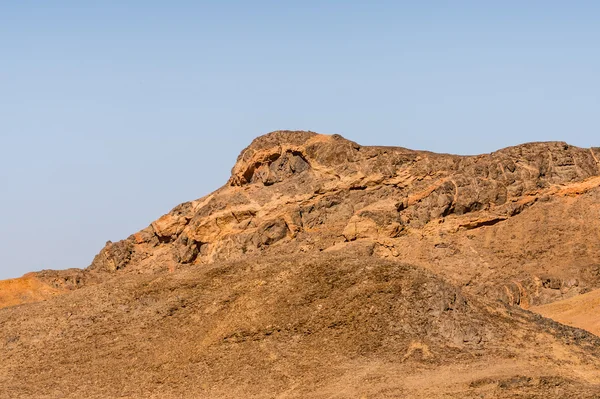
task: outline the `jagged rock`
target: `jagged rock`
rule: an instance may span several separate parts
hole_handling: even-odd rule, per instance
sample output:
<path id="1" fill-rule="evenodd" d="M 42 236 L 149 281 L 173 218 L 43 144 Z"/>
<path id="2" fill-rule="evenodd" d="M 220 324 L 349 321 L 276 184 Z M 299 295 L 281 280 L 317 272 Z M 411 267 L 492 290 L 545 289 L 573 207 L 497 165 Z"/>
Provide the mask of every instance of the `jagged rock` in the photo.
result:
<path id="1" fill-rule="evenodd" d="M 600 244 L 592 239 L 598 228 L 598 219 L 588 217 L 598 210 L 600 173 L 596 149 L 582 149 L 559 142 L 525 144 L 478 156 L 459 156 L 388 147 L 364 147 L 336 135 L 329 136 L 308 132 L 277 131 L 258 138 L 239 155 L 227 185 L 204 198 L 183 204 L 122 243 L 108 245 L 91 265 L 90 270 L 132 271 L 153 273 L 187 264 L 209 263 L 219 260 L 238 259 L 250 253 L 303 253 L 308 249 L 325 250 L 344 241 L 367 240 L 376 244 L 377 255 L 399 257 L 435 271 L 474 292 L 506 299 L 504 287 L 517 280 L 524 287 L 543 274 L 560 280 L 577 278 L 580 284 L 569 292 L 549 295 L 537 288 L 523 296 L 522 306 L 541 303 L 600 286 L 600 276 L 590 274 L 585 267 L 600 259 Z M 165 268 L 165 256 L 175 263 Z M 580 249 L 576 255 L 573 250 L 575 239 Z M 447 243 L 446 249 L 438 246 L 439 240 Z M 563 239 L 568 230 L 571 238 Z"/>
<path id="2" fill-rule="evenodd" d="M 179 236 L 183 231 L 189 220 L 185 217 L 177 215 L 168 214 L 163 216 L 156 221 L 152 223 L 152 227 L 156 235 L 159 239 L 166 240 L 170 240 L 175 237 Z"/>
<path id="3" fill-rule="evenodd" d="M 109 241 L 99 254 L 95 258 L 88 270 L 95 271 L 115 272 L 126 268 L 132 259 L 132 255 L 136 249 L 134 242 L 130 239 L 128 239 L 113 243 Z"/>
<path id="4" fill-rule="evenodd" d="M 0 311 L 0 322 L 9 324 L 0 333 L 0 354 L 10 356 L 0 386 L 11 386 L 17 397 L 29 397 L 23 384 L 33 373 L 11 367 L 20 355 L 47 388 L 62 371 L 52 371 L 52 362 L 74 364 L 91 373 L 103 370 L 92 390 L 97 397 L 124 395 L 147 398 L 137 383 L 118 393 L 109 376 L 120 351 L 143 362 L 132 379 L 152 387 L 164 397 L 183 397 L 203 385 L 192 374 L 206 376 L 214 391 L 202 391 L 199 397 L 272 396 L 308 397 L 337 391 L 345 382 L 356 361 L 365 374 L 348 387 L 374 397 L 434 395 L 440 388 L 464 398 L 491 392 L 493 397 L 504 397 L 501 391 L 535 398 L 555 381 L 554 397 L 594 397 L 600 380 L 598 340 L 581 330 L 568 328 L 520 309 L 529 308 L 564 319 L 565 312 L 551 304 L 567 303 L 600 286 L 600 148 L 583 149 L 560 142 L 529 143 L 478 156 L 439 154 L 396 147 L 366 147 L 340 137 L 306 132 L 278 131 L 259 137 L 241 152 L 226 185 L 205 197 L 179 205 L 146 228 L 117 243 L 108 242 L 86 270 L 35 273 L 9 285 L 17 288 L 4 297 L 0 281 L 0 306 L 52 299 L 48 304 L 27 305 L 22 316 L 13 308 Z M 81 333 L 98 340 L 94 359 L 76 357 L 91 350 L 85 342 L 75 350 L 68 343 Z M 71 302 L 86 309 L 71 325 L 53 312 L 65 311 Z M 375 375 L 382 381 L 421 379 L 429 384 L 374 383 L 366 376 L 373 366 L 386 371 Z M 321 383 L 314 369 L 332 368 Z M 489 359 L 485 374 L 473 359 Z M 566 359 L 578 370 L 573 373 L 562 372 Z M 438 369 L 455 385 L 449 386 L 435 375 Z M 47 356 L 36 345 L 47 345 L 53 349 Z M 70 397 L 82 396 L 80 388 L 71 388 Z M 574 324 L 596 331 L 597 324 Z M 48 397 L 69 397 L 55 390 Z M 45 315 L 38 322 L 29 311 Z M 157 389 L 162 379 L 172 385 Z M 269 384 L 260 392 L 258 380 Z M 20 300 L 18 289 L 29 290 Z M 457 378 L 466 369 L 469 378 Z M 552 375 L 539 374 L 548 367 Z M 331 362 L 319 360 L 326 353 Z M 31 322 L 31 332 L 22 328 Z"/>
<path id="5" fill-rule="evenodd" d="M 433 270 L 474 292 L 506 299 L 504 287 L 515 281 L 525 287 L 542 276 L 560 280 L 578 279 L 579 285 L 547 295 L 544 287 L 528 292 L 519 303 L 523 306 L 544 303 L 600 286 L 600 274 L 591 274 L 586 266 L 600 262 L 600 244 L 594 238 L 599 229 L 600 168 L 597 148 L 582 149 L 559 142 L 525 144 L 478 156 L 460 156 L 388 147 L 365 147 L 336 135 L 330 136 L 307 132 L 278 131 L 256 138 L 239 156 L 227 185 L 206 197 L 180 205 L 141 231 L 121 242 L 107 245 L 89 267 L 89 271 L 152 273 L 188 265 L 240 258 L 250 253 L 303 253 L 307 250 L 325 250 L 345 241 L 364 240 L 376 243 L 376 255 L 398 257 Z M 445 249 L 437 244 L 444 241 Z"/>

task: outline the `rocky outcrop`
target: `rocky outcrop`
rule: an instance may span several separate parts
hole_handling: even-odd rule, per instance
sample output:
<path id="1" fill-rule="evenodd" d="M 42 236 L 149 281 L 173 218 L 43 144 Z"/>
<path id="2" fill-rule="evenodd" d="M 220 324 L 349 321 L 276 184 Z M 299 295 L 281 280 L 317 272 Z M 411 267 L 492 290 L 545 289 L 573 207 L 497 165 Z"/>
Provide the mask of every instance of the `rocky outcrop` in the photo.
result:
<path id="1" fill-rule="evenodd" d="M 120 242 L 108 242 L 85 273 L 94 275 L 93 282 L 115 273 L 152 273 L 223 260 L 239 259 L 253 253 L 304 253 L 338 248 L 354 241 L 373 242 L 375 256 L 398 258 L 428 268 L 475 293 L 499 298 L 525 307 L 568 297 L 600 286 L 600 273 L 594 272 L 594 265 L 600 264 L 599 222 L 600 208 L 600 150 L 578 148 L 562 142 L 530 143 L 479 156 L 460 156 L 417 151 L 396 147 L 365 147 L 336 135 L 329 136 L 308 132 L 277 131 L 257 138 L 239 155 L 227 185 L 206 197 L 180 205 L 141 231 Z M 564 285 L 558 290 L 539 284 L 542 278 L 579 282 Z"/>
<path id="2" fill-rule="evenodd" d="M 87 270 L 96 272 L 119 273 L 150 273 L 217 261 L 238 259 L 253 253 L 304 253 L 338 248 L 354 241 L 373 242 L 375 256 L 398 258 L 428 268 L 475 293 L 494 297 L 523 306 L 550 302 L 600 286 L 600 276 L 590 268 L 600 262 L 600 245 L 598 241 L 600 180 L 599 150 L 578 148 L 562 142 L 530 143 L 479 156 L 460 156 L 417 151 L 396 147 L 365 147 L 336 135 L 329 136 L 308 132 L 277 131 L 258 138 L 240 154 L 226 186 L 203 198 L 180 205 L 145 229 L 118 243 L 108 243 Z M 562 284 L 558 291 L 539 282 L 545 278 L 567 281 L 576 280 L 578 284 Z"/>
<path id="3" fill-rule="evenodd" d="M 600 148 L 582 149 L 558 142 L 524 144 L 484 155 L 460 156 L 389 147 L 365 147 L 336 135 L 281 131 L 256 138 L 239 156 L 226 185 L 207 196 L 181 205 L 123 241 L 107 243 L 86 270 L 43 271 L 0 283 L 0 308 L 0 337 L 0 397 L 20 398 L 61 397 L 224 397 L 462 397 L 564 397 L 595 398 L 600 390 L 598 337 L 521 309 L 525 307 L 596 333 L 597 318 L 585 319 L 585 310 L 597 302 L 600 279 Z"/>
<path id="4" fill-rule="evenodd" d="M 303 253 L 337 248 L 355 240 L 375 243 L 376 256 L 397 257 L 434 270 L 445 277 L 480 294 L 499 297 L 510 303 L 526 306 L 550 302 L 600 286 L 600 274 L 594 272 L 594 265 L 600 264 L 600 245 L 597 240 L 599 224 L 600 149 L 577 148 L 561 142 L 530 143 L 479 156 L 460 156 L 389 147 L 365 147 L 336 135 L 329 136 L 308 132 L 277 131 L 258 138 L 240 153 L 227 185 L 206 197 L 180 205 L 141 231 L 120 242 L 108 243 L 85 272 L 94 275 L 92 282 L 114 273 L 151 273 L 222 260 L 238 259 L 251 253 Z M 542 278 L 579 282 L 564 285 L 558 290 L 539 284 Z"/>

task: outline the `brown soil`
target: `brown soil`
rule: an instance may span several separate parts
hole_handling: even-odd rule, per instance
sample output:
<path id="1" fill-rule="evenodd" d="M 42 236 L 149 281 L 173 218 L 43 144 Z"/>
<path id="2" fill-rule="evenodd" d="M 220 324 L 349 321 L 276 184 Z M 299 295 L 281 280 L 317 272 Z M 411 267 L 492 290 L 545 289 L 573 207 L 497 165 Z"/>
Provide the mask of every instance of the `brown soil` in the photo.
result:
<path id="1" fill-rule="evenodd" d="M 63 293 L 63 291 L 53 287 L 39 280 L 33 272 L 23 276 L 24 277 L 0 281 L 0 303 L 3 307 L 12 306 L 25 303 L 36 302 L 52 298 Z"/>
<path id="2" fill-rule="evenodd" d="M 1 316 L 0 349 L 3 355 L 0 378 L 4 398 L 110 398 L 114 397 L 165 398 L 254 398 L 441 397 L 543 397 L 594 397 L 600 389 L 600 340 L 590 334 L 564 326 L 508 305 L 466 296 L 461 291 L 421 268 L 368 256 L 362 248 L 307 257 L 262 257 L 190 268 L 163 276 L 131 275 L 72 292 L 54 300 L 4 309 Z"/>

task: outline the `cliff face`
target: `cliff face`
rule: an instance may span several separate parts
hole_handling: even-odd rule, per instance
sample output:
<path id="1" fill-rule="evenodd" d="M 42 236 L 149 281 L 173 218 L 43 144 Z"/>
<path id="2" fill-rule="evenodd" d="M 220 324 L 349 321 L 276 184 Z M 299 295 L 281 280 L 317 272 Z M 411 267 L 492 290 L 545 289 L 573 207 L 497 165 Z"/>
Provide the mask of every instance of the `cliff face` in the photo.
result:
<path id="1" fill-rule="evenodd" d="M 0 284 L 0 305 L 39 302 L 0 309 L 0 398 L 91 397 L 229 398 L 238 397 L 364 397 L 529 398 L 596 397 L 600 389 L 600 341 L 595 335 L 563 325 L 522 309 L 528 308 L 595 333 L 598 319 L 585 318 L 586 309 L 598 298 L 600 278 L 600 148 L 584 149 L 557 142 L 526 144 L 479 156 L 457 156 L 390 147 L 364 147 L 340 137 L 306 132 L 277 131 L 258 138 L 240 154 L 227 184 L 204 198 L 181 204 L 140 232 L 103 248 L 86 270 L 43 271 Z"/>
<path id="2" fill-rule="evenodd" d="M 218 261 L 240 259 L 250 254 L 302 254 L 342 248 L 350 242 L 358 241 L 371 244 L 374 256 L 397 258 L 429 269 L 472 292 L 523 306 L 547 303 L 596 288 L 600 285 L 600 184 L 599 149 L 584 149 L 557 142 L 526 144 L 479 156 L 457 156 L 389 147 L 364 147 L 336 135 L 281 131 L 257 138 L 239 155 L 228 184 L 207 197 L 180 205 L 145 229 L 118 243 L 108 243 L 87 270 L 99 273 L 151 273 Z"/>

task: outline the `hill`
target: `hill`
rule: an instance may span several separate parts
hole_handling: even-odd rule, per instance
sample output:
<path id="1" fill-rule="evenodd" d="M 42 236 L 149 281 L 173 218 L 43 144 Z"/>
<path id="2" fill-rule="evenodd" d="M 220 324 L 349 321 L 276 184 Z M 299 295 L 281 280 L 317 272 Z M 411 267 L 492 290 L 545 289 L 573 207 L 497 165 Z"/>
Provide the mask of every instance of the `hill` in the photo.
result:
<path id="1" fill-rule="evenodd" d="M 505 304 L 472 298 L 425 270 L 393 260 L 377 259 L 360 249 L 316 255 L 259 257 L 190 268 L 161 276 L 131 275 L 78 290 L 49 301 L 4 309 L 0 314 L 2 325 L 0 336 L 2 398 L 103 398 L 111 397 L 167 398 L 232 398 L 409 397 L 420 398 L 443 397 L 567 397 L 593 398 L 600 392 L 600 339 Z"/>
<path id="2" fill-rule="evenodd" d="M 396 147 L 364 147 L 336 135 L 330 136 L 307 132 L 277 131 L 256 139 L 240 154 L 227 184 L 209 196 L 183 204 L 123 241 L 106 244 L 87 269 L 41 272 L 27 276 L 38 292 L 20 301 L 24 304 L 0 309 L 0 352 L 5 360 L 0 367 L 0 397 L 341 397 L 597 397 L 600 391 L 599 340 L 593 334 L 546 319 L 525 309 L 541 311 L 560 301 L 571 301 L 600 286 L 600 148 L 583 149 L 560 142 L 530 143 L 475 157 L 439 154 Z M 14 305 L 19 294 L 1 295 L 2 306 Z"/>

